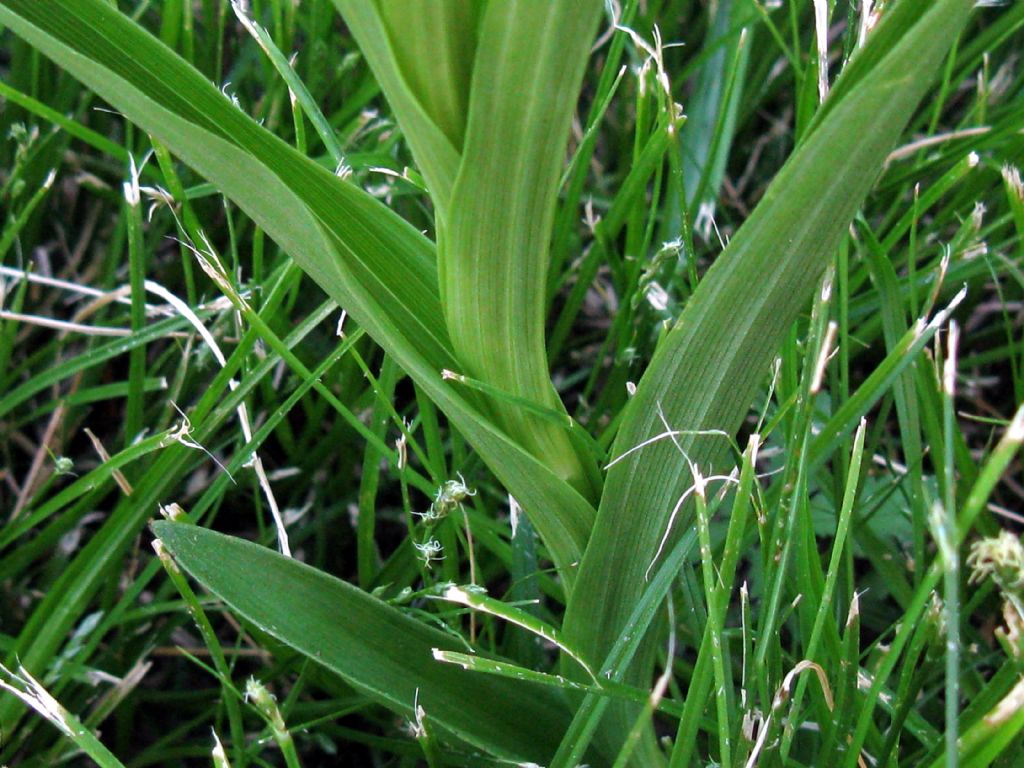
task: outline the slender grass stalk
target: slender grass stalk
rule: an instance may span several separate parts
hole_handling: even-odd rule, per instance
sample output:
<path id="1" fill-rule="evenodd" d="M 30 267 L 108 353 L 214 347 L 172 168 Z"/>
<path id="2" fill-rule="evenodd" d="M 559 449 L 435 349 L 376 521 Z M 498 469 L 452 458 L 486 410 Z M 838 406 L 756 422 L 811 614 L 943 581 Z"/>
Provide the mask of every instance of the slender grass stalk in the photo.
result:
<path id="1" fill-rule="evenodd" d="M 825 584 L 819 604 L 805 654 L 808 659 L 815 659 L 818 655 L 818 646 L 825 623 L 833 618 L 832 606 L 853 513 L 854 505 L 857 499 L 866 428 L 866 422 L 862 420 L 855 435 L 853 449 L 850 459 L 846 485 L 839 516 L 836 523 L 836 530 Z M 790 720 L 796 717 L 806 686 L 806 677 L 800 677 L 790 708 Z M 789 753 L 794 734 L 792 727 L 784 730 L 779 751 L 784 760 Z"/>
<path id="2" fill-rule="evenodd" d="M 713 682 L 712 660 L 715 652 L 712 639 L 713 624 L 709 621 L 704 630 L 683 713 L 680 720 L 669 764 L 670 768 L 688 765 L 691 761 L 701 717 Z M 747 525 L 753 502 L 753 487 L 755 483 L 755 467 L 761 438 L 755 433 L 750 439 L 743 455 L 739 480 L 730 515 L 730 520 L 721 567 L 717 573 L 722 582 L 719 588 L 723 596 L 730 596 L 735 582 L 736 569 L 742 554 Z M 727 604 L 724 600 L 719 604 L 719 610 L 724 611 Z M 748 657 L 747 649 L 744 645 L 743 659 Z M 724 616 L 715 622 L 724 621 Z M 716 702 L 720 699 L 716 691 Z"/>
<path id="3" fill-rule="evenodd" d="M 280 750 L 288 768 L 302 768 L 295 746 L 294 739 L 284 721 L 280 710 L 273 696 L 262 683 L 255 678 L 250 677 L 246 684 L 246 698 L 267 722 L 272 737 Z"/>
<path id="4" fill-rule="evenodd" d="M 14 218 L 6 223 L 0 235 L 0 259 L 4 258 L 14 242 L 19 233 L 24 227 L 35 210 L 48 194 L 56 178 L 56 171 L 52 171 L 47 177 L 45 182 L 36 190 Z"/>
<path id="5" fill-rule="evenodd" d="M 91 731 L 85 728 L 77 717 L 66 709 L 23 667 L 15 672 L 0 664 L 0 688 L 9 694 L 11 698 L 36 711 L 39 715 L 57 728 L 102 768 L 124 768 L 123 764 L 107 749 Z"/>
<path id="6" fill-rule="evenodd" d="M 294 101 L 310 120 L 335 166 L 335 172 L 340 175 L 347 166 L 344 153 L 339 143 L 335 132 L 322 113 L 312 96 L 287 59 L 264 28 L 249 18 L 244 9 L 237 1 L 232 1 L 232 10 L 248 32 L 254 37 L 277 71 L 285 81 Z"/>
<path id="7" fill-rule="evenodd" d="M 1014 416 L 999 442 L 982 467 L 975 482 L 960 508 L 954 529 L 956 538 L 951 544 L 954 551 L 962 542 L 983 510 L 995 486 L 1011 461 L 1024 443 L 1024 405 Z M 880 688 L 891 673 L 901 652 L 927 605 L 931 594 L 942 578 L 943 570 L 938 563 L 933 563 L 915 591 L 913 601 L 906 609 L 904 621 L 893 640 L 890 650 L 876 671 L 873 683 L 867 694 L 866 702 L 856 720 L 854 733 L 850 745 L 850 750 L 859 750 L 863 744 L 871 724 L 871 718 Z M 848 757 L 844 764 L 853 768 L 854 762 Z"/>
<path id="8" fill-rule="evenodd" d="M 711 657 L 714 677 L 717 718 L 717 729 L 719 736 L 719 762 L 723 765 L 732 765 L 732 724 L 730 720 L 729 693 L 731 682 L 727 677 L 723 651 L 724 637 L 722 622 L 725 605 L 713 559 L 706 498 L 706 480 L 694 469 L 696 513 L 704 586 L 708 604 L 708 627 L 710 634 Z"/>
<path id="9" fill-rule="evenodd" d="M 959 763 L 959 735 L 961 634 L 960 593 L 960 563 L 959 544 L 962 540 L 958 530 L 955 510 L 956 498 L 953 454 L 953 404 L 956 392 L 958 329 L 956 323 L 951 323 L 948 336 L 947 354 L 943 366 L 943 422 L 945 438 L 943 447 L 946 471 L 946 494 L 942 506 L 936 508 L 936 516 L 941 515 L 941 520 L 937 520 L 938 544 L 942 560 L 946 633 L 946 697 L 945 734 L 947 768 L 955 768 Z"/>
<path id="10" fill-rule="evenodd" d="M 128 236 L 129 268 L 132 301 L 131 308 L 131 325 L 134 332 L 140 331 L 145 326 L 145 252 L 142 230 L 141 199 L 138 175 L 132 160 L 129 171 L 129 179 L 123 186 L 126 206 L 125 218 Z M 146 347 L 138 346 L 129 353 L 129 394 L 127 400 L 124 437 L 126 445 L 131 443 L 142 430 L 143 425 L 144 383 L 146 375 Z"/>
<path id="11" fill-rule="evenodd" d="M 227 713 L 232 740 L 232 751 L 236 760 L 240 762 L 245 742 L 245 732 L 238 701 L 239 694 L 231 682 L 232 672 L 227 663 L 222 646 L 210 621 L 184 575 L 158 539 L 153 546 L 161 565 L 184 600 L 192 617 L 209 652 L 220 681 L 223 692 L 223 704 Z"/>

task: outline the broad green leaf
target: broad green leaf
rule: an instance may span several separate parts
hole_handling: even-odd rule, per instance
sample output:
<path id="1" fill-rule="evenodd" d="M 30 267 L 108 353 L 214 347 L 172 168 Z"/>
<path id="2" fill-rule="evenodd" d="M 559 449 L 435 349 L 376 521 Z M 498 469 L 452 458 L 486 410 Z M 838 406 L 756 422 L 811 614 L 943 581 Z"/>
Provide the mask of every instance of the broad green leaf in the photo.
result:
<path id="1" fill-rule="evenodd" d="M 969 0 L 941 0 L 933 3 L 900 3 L 896 10 L 912 5 L 917 11 L 895 13 L 884 21 L 838 82 L 828 102 L 755 211 L 703 279 L 675 327 L 663 341 L 629 405 L 611 455 L 618 456 L 664 430 L 660 413 L 672 428 L 683 430 L 721 429 L 734 434 L 747 411 L 787 328 L 806 304 L 846 227 L 877 177 L 889 149 L 895 143 L 943 57 L 965 23 L 973 3 Z M 632 454 L 610 470 L 597 521 L 567 611 L 565 631 L 569 642 L 598 664 L 625 628 L 632 607 L 644 589 L 645 575 L 678 498 L 692 481 L 675 445 L 661 441 Z M 725 439 L 683 435 L 678 443 L 701 469 L 721 464 L 729 451 Z M 693 513 L 685 510 L 673 527 L 678 532 L 687 530 Z"/>
<path id="2" fill-rule="evenodd" d="M 443 220 L 457 172 L 460 157 L 459 148 L 442 126 L 454 117 L 448 113 L 450 98 L 428 95 L 434 90 L 448 94 L 457 87 L 447 84 L 425 94 L 415 89 L 423 83 L 410 83 L 400 61 L 399 50 L 406 42 L 393 39 L 382 11 L 377 2 L 369 0 L 334 0 L 370 66 L 400 124 L 429 190 L 439 218 Z M 433 29 L 442 26 L 445 19 L 459 14 L 447 0 L 441 0 L 436 4 L 416 6 L 417 20 Z M 460 24 L 457 29 L 449 28 L 438 43 L 448 61 L 457 57 L 456 49 L 461 41 L 453 36 L 465 30 Z M 460 73 L 461 67 L 454 63 L 441 74 L 446 78 Z M 401 3 L 402 12 L 409 11 L 407 4 Z"/>
<path id="3" fill-rule="evenodd" d="M 312 162 L 263 129 L 236 108 L 207 80 L 138 26 L 98 0 L 56 0 L 43 6 L 30 0 L 2 0 L 0 19 L 91 87 L 134 122 L 153 134 L 239 205 L 293 257 L 300 266 L 398 361 L 464 434 L 529 515 L 568 583 L 585 544 L 594 514 L 586 500 L 484 417 L 464 394 L 440 378 L 442 369 L 457 367 L 444 326 L 438 295 L 433 246 L 426 238 L 374 199 Z"/>
<path id="4" fill-rule="evenodd" d="M 393 107 L 419 163 L 432 162 L 423 149 L 440 130 L 461 155 L 453 189 L 427 181 L 437 209 L 441 298 L 460 373 L 487 383 L 510 396 L 489 398 L 490 411 L 513 438 L 586 496 L 597 499 L 601 480 L 584 443 L 563 425 L 546 422 L 514 402 L 517 397 L 566 413 L 550 379 L 544 339 L 547 273 L 554 209 L 568 135 L 590 46 L 601 12 L 601 2 L 449 2 L 375 3 L 337 1 Z M 422 66 L 428 58 L 437 66 Z"/>
<path id="5" fill-rule="evenodd" d="M 394 63 L 403 74 L 406 82 L 434 123 L 446 136 L 456 150 L 462 152 L 467 120 L 471 78 L 477 43 L 477 33 L 483 4 L 464 0 L 405 0 L 399 3 L 376 0 L 376 5 L 388 31 Z"/>
<path id="6" fill-rule="evenodd" d="M 506 759 L 543 762 L 553 754 L 561 733 L 569 723 L 569 711 L 560 695 L 551 688 L 500 677 L 482 677 L 434 659 L 434 651 L 465 652 L 466 648 L 450 635 L 414 619 L 353 586 L 302 563 L 242 539 L 231 537 L 192 525 L 160 521 L 153 524 L 153 530 L 179 565 L 249 622 L 344 678 L 349 684 L 413 723 L 416 719 L 415 704 L 422 708 L 427 722 L 439 725 L 468 743 Z"/>
<path id="7" fill-rule="evenodd" d="M 599 0 L 555 0 L 543 3 L 509 0 L 488 4 L 481 25 L 462 160 L 439 245 L 441 288 L 449 333 L 464 373 L 549 408 L 565 410 L 551 382 L 545 346 L 546 285 L 555 205 L 571 123 L 589 51 L 603 7 Z M 600 481 L 592 458 L 580 444 L 574 445 L 567 430 L 514 405 L 492 399 L 493 408 L 504 428 L 558 475 L 592 498 L 599 496 Z"/>

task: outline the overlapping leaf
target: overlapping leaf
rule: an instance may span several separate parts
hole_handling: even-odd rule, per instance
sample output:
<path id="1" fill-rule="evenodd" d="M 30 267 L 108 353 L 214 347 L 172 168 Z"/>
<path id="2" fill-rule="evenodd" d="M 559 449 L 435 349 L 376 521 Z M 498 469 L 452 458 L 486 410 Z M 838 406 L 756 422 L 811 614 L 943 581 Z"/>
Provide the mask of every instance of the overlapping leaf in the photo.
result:
<path id="1" fill-rule="evenodd" d="M 443 37 L 435 42 L 435 46 L 449 54 L 441 57 L 454 63 L 436 73 L 431 92 L 447 94 L 432 99 L 414 89 L 415 83 L 409 83 L 398 52 L 405 42 L 394 39 L 394 24 L 389 26 L 377 2 L 366 0 L 335 0 L 335 4 L 341 12 L 371 67 L 404 131 L 417 163 L 425 179 L 438 215 L 443 220 L 459 165 L 460 147 L 457 140 L 461 133 L 451 112 L 459 102 L 450 95 L 462 87 L 462 83 L 450 81 L 464 68 L 455 64 L 458 46 L 465 43 L 462 25 L 447 28 Z M 421 27 L 435 28 L 459 13 L 448 0 L 440 0 L 436 3 L 418 4 L 414 8 L 403 2 L 402 10 L 407 19 L 415 19 Z"/>
<path id="2" fill-rule="evenodd" d="M 483 416 L 472 403 L 440 378 L 443 368 L 456 368 L 440 307 L 433 244 L 376 200 L 315 164 L 254 123 L 185 62 L 135 24 L 99 0 L 55 0 L 43 4 L 27 0 L 5 0 L 0 5 L 1 20 L 87 84 L 133 121 L 157 137 L 241 206 L 263 228 L 394 357 L 452 419 L 530 515 L 557 565 L 571 580 L 571 565 L 582 553 L 594 514 L 590 503 Z"/>
<path id="3" fill-rule="evenodd" d="M 399 3 L 376 0 L 376 4 L 390 39 L 392 55 L 386 63 L 397 67 L 433 122 L 447 137 L 456 151 L 461 153 L 464 141 L 473 64 L 477 49 L 477 33 L 483 6 L 479 3 L 462 0 L 409 0 Z M 339 1 L 339 7 L 353 5 Z"/>
<path id="4" fill-rule="evenodd" d="M 545 345 L 546 290 L 555 204 L 571 122 L 591 44 L 601 12 L 600 1 L 539 2 L 511 1 L 488 4 L 481 24 L 479 45 L 474 67 L 465 146 L 440 247 L 440 270 L 447 325 L 456 353 L 471 375 L 550 409 L 565 410 L 551 383 Z M 543 420 L 521 408 L 498 402 L 493 405 L 504 428 L 556 472 L 594 500 L 600 495 L 600 482 L 593 459 L 563 426 Z"/>
<path id="5" fill-rule="evenodd" d="M 517 0 L 486 4 L 459 2 L 370 3 L 335 0 L 374 71 L 426 176 L 435 206 L 439 248 L 440 293 L 459 371 L 510 397 L 490 396 L 488 406 L 501 426 L 525 448 L 589 498 L 599 497 L 600 481 L 595 464 L 551 384 L 545 345 L 546 285 L 554 210 L 571 120 L 602 4 L 596 0 L 536 3 Z M 541 416 L 517 402 L 524 400 L 562 416 L 562 422 Z M 439 136 L 444 135 L 458 158 L 457 177 L 450 179 L 451 159 Z M 436 66 L 423 67 L 426 60 L 436 60 Z"/>
<path id="6" fill-rule="evenodd" d="M 660 415 L 676 430 L 719 429 L 735 433 L 768 371 L 784 332 L 804 307 L 830 258 L 840 237 L 878 175 L 885 156 L 902 131 L 942 59 L 963 26 L 974 3 L 970 0 L 941 0 L 934 3 L 900 3 L 852 63 L 806 137 L 774 181 L 759 206 L 706 275 L 673 330 L 663 342 L 630 403 L 612 453 L 617 456 L 664 430 Z M 596 523 L 568 609 L 565 630 L 572 643 L 598 664 L 625 628 L 631 609 L 644 589 L 645 575 L 679 496 L 694 480 L 673 442 L 666 440 L 634 453 L 610 470 Z M 722 463 L 729 447 L 720 437 L 680 436 L 679 445 L 703 471 Z M 685 513 L 675 523 L 676 532 L 688 527 Z"/>
<path id="7" fill-rule="evenodd" d="M 467 649 L 450 635 L 410 617 L 353 586 L 306 565 L 254 544 L 195 526 L 161 521 L 153 525 L 156 534 L 181 566 L 248 621 L 346 679 L 354 687 L 414 723 L 425 718 L 427 727 L 439 725 L 472 745 L 509 760 L 543 762 L 550 757 L 569 722 L 568 709 L 558 690 L 501 677 L 482 678 L 457 666 L 434 661 L 433 649 L 465 653 Z M 423 709 L 418 718 L 415 704 Z"/>

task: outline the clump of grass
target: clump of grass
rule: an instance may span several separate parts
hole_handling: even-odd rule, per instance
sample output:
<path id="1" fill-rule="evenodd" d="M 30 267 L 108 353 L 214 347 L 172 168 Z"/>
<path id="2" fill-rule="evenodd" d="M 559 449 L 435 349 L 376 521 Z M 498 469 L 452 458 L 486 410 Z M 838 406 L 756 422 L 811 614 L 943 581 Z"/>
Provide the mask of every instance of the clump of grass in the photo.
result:
<path id="1" fill-rule="evenodd" d="M 1020 182 L 1021 81 L 1017 60 L 1024 10 L 960 1 L 767 5 L 743 2 L 359 2 L 141 3 L 123 13 L 99 0 L 4 0 L 0 266 L 0 510 L 0 652 L 4 656 L 0 762 L 45 766 L 89 757 L 103 765 L 419 764 L 442 765 L 1012 765 L 1023 748 L 1018 483 L 1024 392 L 1020 319 L 1024 202 Z"/>

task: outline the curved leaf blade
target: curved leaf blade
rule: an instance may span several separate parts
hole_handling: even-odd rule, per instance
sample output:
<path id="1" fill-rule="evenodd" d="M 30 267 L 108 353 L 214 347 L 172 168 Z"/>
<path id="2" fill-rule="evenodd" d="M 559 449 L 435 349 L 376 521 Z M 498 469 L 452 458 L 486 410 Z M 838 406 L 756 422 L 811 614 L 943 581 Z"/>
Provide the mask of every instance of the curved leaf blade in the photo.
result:
<path id="1" fill-rule="evenodd" d="M 566 411 L 551 382 L 545 342 L 546 289 L 555 206 L 572 117 L 603 5 L 597 0 L 554 0 L 542 3 L 516 0 L 488 4 L 482 20 L 469 102 L 469 116 L 462 159 L 439 244 L 439 268 L 445 316 L 456 354 L 469 375 L 547 408 Z M 600 479 L 592 457 L 570 432 L 514 405 L 492 400 L 492 408 L 504 428 L 559 476 L 593 499 L 600 495 Z"/>
<path id="2" fill-rule="evenodd" d="M 673 429 L 737 431 L 784 334 L 804 307 L 846 227 L 876 179 L 889 148 L 895 143 L 948 49 L 967 20 L 973 0 L 942 0 L 929 4 L 903 3 L 918 9 L 888 18 L 851 65 L 854 86 L 838 83 L 824 113 L 773 182 L 759 206 L 705 276 L 673 330 L 662 343 L 628 407 L 612 454 L 618 456 L 663 430 L 661 411 Z M 610 470 L 595 526 L 566 615 L 565 636 L 593 663 L 600 663 L 627 624 L 632 607 L 645 589 L 645 573 L 664 533 L 676 501 L 692 479 L 672 441 L 663 441 L 632 454 Z M 682 436 L 678 443 L 701 469 L 721 464 L 729 450 L 726 441 L 712 437 Z M 676 533 L 688 529 L 687 516 L 674 523 Z"/>
<path id="3" fill-rule="evenodd" d="M 334 0 L 335 5 L 344 18 L 393 109 L 431 193 L 431 197 L 439 216 L 443 219 L 457 172 L 460 158 L 459 147 L 453 140 L 459 133 L 445 130 L 447 120 L 456 117 L 431 108 L 432 100 L 416 90 L 399 63 L 398 43 L 393 40 L 383 11 L 376 2 L 368 0 Z M 424 11 L 424 21 L 430 20 L 432 28 L 446 15 L 442 7 L 409 9 L 402 3 L 403 12 Z M 447 51 L 451 49 L 452 29 L 444 37 L 443 47 Z"/>
<path id="4" fill-rule="evenodd" d="M 377 0 L 377 7 L 392 40 L 392 61 L 398 66 L 409 86 L 433 121 L 447 137 L 458 152 L 462 151 L 468 112 L 468 103 L 482 4 L 463 0 L 407 0 L 401 4 Z"/>
<path id="5" fill-rule="evenodd" d="M 426 718 L 473 745 L 506 759 L 544 761 L 555 751 L 560 733 L 568 724 L 568 710 L 559 694 L 551 688 L 505 678 L 476 676 L 454 665 L 434 661 L 434 651 L 462 652 L 467 650 L 450 635 L 416 620 L 351 585 L 300 562 L 253 543 L 188 524 L 157 521 L 151 527 L 180 566 L 252 624 L 344 678 L 350 685 L 412 722 L 416 721 L 415 703 L 424 709 Z"/>

